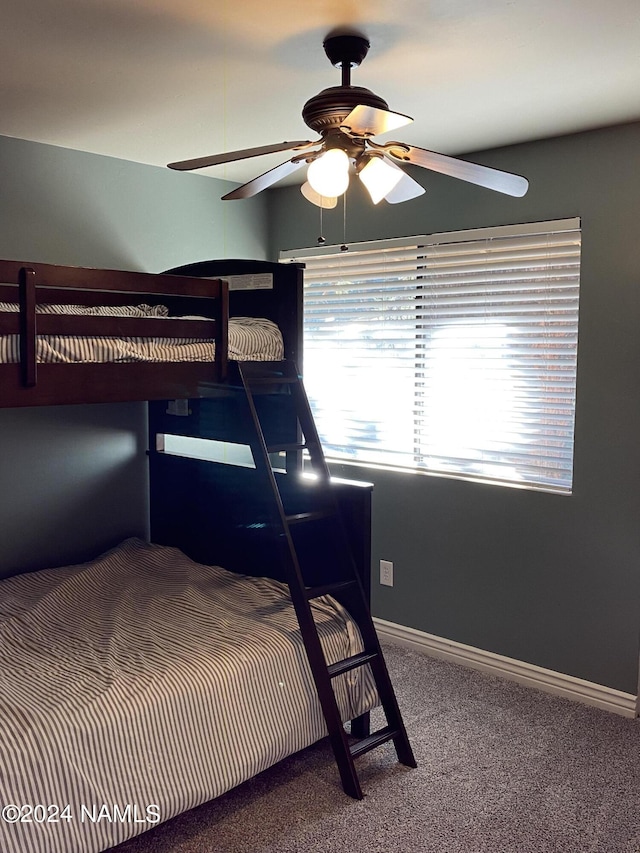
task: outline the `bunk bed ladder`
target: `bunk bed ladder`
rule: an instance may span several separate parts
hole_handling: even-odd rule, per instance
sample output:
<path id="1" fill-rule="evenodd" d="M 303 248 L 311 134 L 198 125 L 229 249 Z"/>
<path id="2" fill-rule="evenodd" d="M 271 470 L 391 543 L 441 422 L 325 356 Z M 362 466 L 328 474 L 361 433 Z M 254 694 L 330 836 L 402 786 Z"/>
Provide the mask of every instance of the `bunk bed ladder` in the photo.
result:
<path id="1" fill-rule="evenodd" d="M 255 441 L 252 448 L 256 469 L 266 478 L 273 497 L 273 512 L 290 591 L 344 790 L 355 799 L 362 799 L 363 795 L 353 759 L 392 740 L 399 762 L 412 768 L 416 764 L 372 619 L 367 598 L 336 504 L 330 481 L 330 475 L 301 378 L 293 361 L 277 362 L 238 362 L 240 374 L 255 427 Z M 337 676 L 369 664 L 386 718 L 386 726 L 359 739 L 349 738 L 343 725 L 332 684 Z M 347 659 L 327 665 L 310 603 L 313 599 L 327 594 L 333 595 L 345 606 L 360 629 L 363 642 L 363 651 Z M 318 480 L 311 488 L 320 505 L 309 511 L 291 513 L 287 507 L 272 466 L 270 453 L 300 453 L 307 450 L 311 469 Z M 330 583 L 309 585 L 305 575 L 305 561 L 308 557 L 295 542 L 300 527 L 312 527 L 324 520 L 324 535 L 332 538 L 341 557 Z M 256 403 L 260 394 L 283 394 L 291 398 L 298 422 L 297 441 L 292 444 L 269 444 Z"/>

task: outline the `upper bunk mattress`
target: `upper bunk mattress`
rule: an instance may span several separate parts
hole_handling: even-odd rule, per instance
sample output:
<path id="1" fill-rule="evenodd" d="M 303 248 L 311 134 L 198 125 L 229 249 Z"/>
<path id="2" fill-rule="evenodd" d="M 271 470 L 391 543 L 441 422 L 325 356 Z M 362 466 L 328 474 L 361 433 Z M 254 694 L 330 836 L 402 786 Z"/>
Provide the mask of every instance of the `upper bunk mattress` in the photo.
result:
<path id="1" fill-rule="evenodd" d="M 58 335 L 36 335 L 36 361 L 41 363 L 174 362 L 207 362 L 215 360 L 215 344 L 210 340 L 163 337 L 129 337 L 125 338 Z M 261 361 L 280 360 L 285 356 L 282 335 L 276 324 L 266 318 L 236 317 L 229 319 L 228 359 L 238 361 Z M 38 305 L 36 311 L 42 314 L 83 315 L 150 318 L 156 319 L 168 317 L 168 309 L 161 305 L 118 306 Z M 18 335 L 0 335 L 0 363 L 16 363 L 20 361 L 20 343 Z M 20 309 L 16 303 L 0 302 L 0 312 L 16 312 Z M 201 317 L 181 317 L 185 319 L 204 319 Z"/>
<path id="2" fill-rule="evenodd" d="M 0 849 L 5 853 L 96 853 L 224 792 L 326 734 L 326 727 L 287 587 L 272 580 L 243 576 L 193 562 L 178 550 L 130 540 L 87 564 L 17 576 L 0 582 L 0 798 L 7 820 L 0 820 Z M 345 610 L 329 596 L 315 600 L 312 605 L 328 664 L 363 650 L 359 631 Z M 378 703 L 368 666 L 340 676 L 333 681 L 343 720 L 351 719 Z"/>

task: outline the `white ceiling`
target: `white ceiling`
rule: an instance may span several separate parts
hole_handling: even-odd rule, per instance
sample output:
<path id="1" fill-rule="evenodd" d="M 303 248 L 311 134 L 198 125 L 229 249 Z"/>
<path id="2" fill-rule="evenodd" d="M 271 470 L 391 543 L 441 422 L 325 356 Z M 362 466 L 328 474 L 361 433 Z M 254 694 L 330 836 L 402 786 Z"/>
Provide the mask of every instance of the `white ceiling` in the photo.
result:
<path id="1" fill-rule="evenodd" d="M 337 0 L 65 0 L 3 0 L 0 33 L 0 134 L 156 165 L 236 149 L 316 136 L 301 120 L 303 103 L 322 89 L 340 84 L 340 72 L 328 62 L 322 47 L 323 37 L 339 25 L 357 28 L 371 39 L 371 50 L 361 67 L 353 71 L 352 84 L 369 88 L 388 102 L 391 110 L 412 115 L 416 122 L 396 133 L 403 141 L 445 153 L 454 154 L 640 119 L 640 0 Z M 286 153 L 208 169 L 203 174 L 242 182 L 289 158 Z"/>

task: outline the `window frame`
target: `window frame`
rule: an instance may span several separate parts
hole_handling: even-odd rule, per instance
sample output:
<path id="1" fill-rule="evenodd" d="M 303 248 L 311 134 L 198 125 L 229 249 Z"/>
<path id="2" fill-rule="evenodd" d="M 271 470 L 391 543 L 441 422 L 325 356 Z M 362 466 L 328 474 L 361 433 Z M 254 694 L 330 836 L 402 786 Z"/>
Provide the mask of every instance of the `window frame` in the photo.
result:
<path id="1" fill-rule="evenodd" d="M 376 467 L 435 476 L 494 483 L 508 487 L 523 488 L 571 495 L 573 487 L 573 465 L 575 434 L 575 415 L 577 368 L 579 291 L 580 285 L 581 224 L 579 216 L 565 219 L 463 230 L 454 232 L 440 232 L 429 235 L 422 235 L 370 241 L 351 245 L 346 253 L 340 246 L 334 246 L 283 251 L 279 254 L 281 262 L 300 262 L 311 265 L 314 272 L 324 259 L 335 262 L 339 268 L 343 258 L 350 254 L 348 264 L 353 271 L 358 268 L 357 258 L 364 257 L 363 253 L 388 252 L 390 258 L 392 253 L 408 252 L 424 250 L 427 254 L 439 251 L 439 247 L 451 247 L 452 256 L 457 257 L 457 244 L 466 244 L 459 247 L 462 252 L 466 251 L 468 246 L 481 245 L 484 241 L 487 246 L 515 246 L 526 245 L 530 237 L 533 242 L 543 240 L 544 235 L 553 235 L 552 246 L 566 239 L 573 249 L 567 247 L 567 268 L 575 269 L 575 275 L 566 274 L 567 281 L 575 281 L 574 285 L 557 284 L 555 294 L 561 290 L 569 295 L 558 298 L 558 302 L 568 305 L 566 316 L 576 317 L 565 323 L 568 360 L 563 361 L 562 367 L 570 381 L 563 405 L 563 416 L 557 416 L 558 424 L 564 423 L 563 430 L 558 431 L 558 447 L 569 442 L 569 446 L 558 452 L 558 458 L 562 457 L 560 462 L 551 459 L 552 449 L 548 450 L 547 470 L 552 471 L 555 464 L 561 473 L 556 482 L 549 481 L 551 474 L 547 475 L 546 481 L 518 477 L 492 476 L 482 472 L 482 464 L 478 464 L 478 471 L 472 472 L 463 470 L 461 465 L 459 470 L 446 469 L 442 470 L 427 464 L 418 464 L 416 457 L 425 455 L 419 439 L 414 450 L 414 460 L 412 465 L 394 465 L 387 461 L 381 463 L 373 459 L 356 459 L 348 458 L 343 454 L 332 454 L 330 446 L 327 450 L 327 458 L 340 464 L 372 468 Z M 547 264 L 539 280 L 534 276 L 529 276 L 533 283 L 528 288 L 533 288 L 536 282 L 542 288 L 555 278 L 561 283 L 564 275 L 559 261 L 555 261 L 559 266 L 560 272 L 556 271 L 553 259 L 557 249 L 547 251 L 548 256 L 552 258 Z M 504 297 L 504 305 L 511 305 L 510 298 L 514 305 L 523 300 L 528 292 L 524 284 L 517 285 L 518 274 L 513 276 L 514 283 L 508 280 L 504 287 L 505 291 L 516 295 Z M 563 320 L 562 306 L 551 306 L 541 310 L 538 315 L 543 319 L 537 322 L 550 323 L 552 329 L 560 329 Z M 433 288 L 433 274 L 421 272 L 417 266 L 411 273 L 409 280 L 414 282 L 416 294 Z M 421 318 L 416 314 L 415 333 L 423 332 L 427 337 L 434 338 L 434 328 L 439 328 L 441 333 L 444 326 L 439 327 L 434 323 L 425 325 L 429 331 L 425 331 L 417 322 Z M 415 355 L 415 364 L 413 369 L 414 387 L 417 387 L 418 365 L 420 359 Z M 551 359 L 545 343 L 543 353 L 538 360 L 541 364 L 544 358 Z M 454 330 L 462 328 L 460 323 L 452 320 L 449 327 Z M 376 275 L 372 274 L 367 278 L 358 278 L 358 281 L 376 281 Z M 549 425 L 546 432 L 551 436 L 557 432 Z M 306 366 L 309 367 L 309 352 L 306 347 Z M 530 354 L 536 354 L 535 346 L 531 345 Z M 526 267 L 522 279 L 524 280 L 530 267 Z M 532 468 L 523 463 L 518 468 Z M 305 293 L 311 285 L 305 283 Z M 307 325 L 305 316 L 305 337 L 307 334 Z M 542 471 L 545 465 L 539 464 L 538 468 Z M 533 253 L 525 250 L 525 257 Z M 531 313 L 533 309 L 529 306 L 525 309 Z M 336 276 L 333 281 L 339 281 L 341 276 Z M 539 443 L 542 449 L 544 442 L 542 438 Z M 570 291 L 575 291 L 574 297 L 570 296 Z M 466 321 L 470 325 L 471 314 Z M 412 285 L 407 284 L 407 289 L 411 290 Z M 539 269 L 537 260 L 534 269 Z M 534 454 L 529 454 L 531 459 L 535 459 Z M 460 287 L 471 287 L 468 283 Z M 506 361 L 501 357 L 497 361 Z M 414 420 L 420 416 L 414 414 Z M 491 468 L 485 463 L 484 468 Z M 385 287 L 384 280 L 380 286 Z M 500 251 L 494 254 L 499 257 Z M 540 415 L 543 424 L 544 416 Z M 551 439 L 550 447 L 554 444 Z M 541 343 L 538 347 L 543 348 Z"/>

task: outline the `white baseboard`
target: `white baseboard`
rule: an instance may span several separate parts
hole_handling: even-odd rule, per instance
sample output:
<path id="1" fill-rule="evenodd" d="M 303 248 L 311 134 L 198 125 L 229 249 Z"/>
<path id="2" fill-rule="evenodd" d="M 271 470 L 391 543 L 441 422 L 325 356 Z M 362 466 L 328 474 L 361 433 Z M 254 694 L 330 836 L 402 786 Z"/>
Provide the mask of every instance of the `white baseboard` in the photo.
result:
<path id="1" fill-rule="evenodd" d="M 631 718 L 637 716 L 636 696 L 601 685 L 543 668 L 521 661 L 476 648 L 374 617 L 374 622 L 380 639 L 398 643 L 429 655 L 514 681 L 526 686 L 535 688 Z"/>

